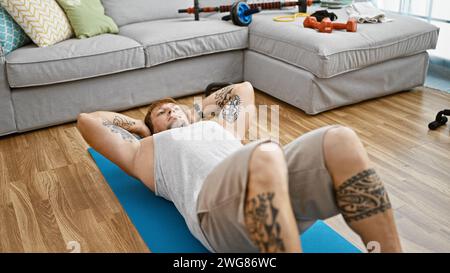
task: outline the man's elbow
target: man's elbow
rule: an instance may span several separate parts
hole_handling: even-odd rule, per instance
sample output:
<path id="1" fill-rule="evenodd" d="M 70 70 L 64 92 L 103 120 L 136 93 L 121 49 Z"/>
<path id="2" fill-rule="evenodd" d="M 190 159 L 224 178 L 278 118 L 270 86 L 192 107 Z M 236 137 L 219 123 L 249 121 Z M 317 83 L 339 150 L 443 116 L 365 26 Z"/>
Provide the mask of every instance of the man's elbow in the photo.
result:
<path id="1" fill-rule="evenodd" d="M 85 126 L 90 118 L 90 114 L 86 113 L 79 113 L 77 117 L 77 126 L 78 130 L 82 133 Z"/>
<path id="2" fill-rule="evenodd" d="M 254 95 L 254 91 L 253 87 L 251 83 L 246 81 L 241 83 L 237 86 L 237 90 L 238 94 L 250 96 L 252 96 Z"/>
<path id="3" fill-rule="evenodd" d="M 247 81 L 241 83 L 242 88 L 243 88 L 245 89 L 253 92 L 253 87 L 251 83 Z"/>
<path id="4" fill-rule="evenodd" d="M 254 104 L 255 96 L 254 90 L 252 85 L 251 83 L 246 81 L 240 84 L 238 94 L 240 94 L 242 98 L 245 98 L 245 100 L 247 103 L 248 104 Z"/>

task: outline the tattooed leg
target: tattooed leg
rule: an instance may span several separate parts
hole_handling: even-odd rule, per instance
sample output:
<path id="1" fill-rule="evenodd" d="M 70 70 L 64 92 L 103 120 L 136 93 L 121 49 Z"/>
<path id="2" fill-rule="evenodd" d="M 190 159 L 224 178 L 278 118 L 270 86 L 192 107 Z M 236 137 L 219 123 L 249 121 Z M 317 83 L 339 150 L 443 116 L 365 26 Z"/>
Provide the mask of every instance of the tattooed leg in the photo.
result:
<path id="1" fill-rule="evenodd" d="M 391 208 L 391 204 L 387 193 L 379 177 L 374 169 L 368 169 L 352 177 L 337 188 L 336 193 L 336 198 L 338 205 L 345 220 L 349 223 L 355 221 L 362 220 L 377 214 L 382 213 Z"/>
<path id="2" fill-rule="evenodd" d="M 255 197 L 247 201 L 245 212 L 245 214 L 248 219 L 247 223 L 248 229 L 252 239 L 258 247 L 258 248 L 264 252 L 273 252 L 286 251 L 284 243 L 281 237 L 281 226 L 277 218 L 279 211 L 274 205 L 274 201 L 275 193 L 273 192 L 259 194 Z"/>
<path id="3" fill-rule="evenodd" d="M 329 130 L 325 135 L 323 144 L 326 166 L 333 180 L 337 205 L 347 223 L 356 233 L 360 235 L 366 246 L 372 245 L 371 241 L 380 246 L 380 250 L 384 252 L 401 252 L 400 242 L 389 198 L 386 190 L 380 178 L 373 168 L 366 152 L 361 142 L 358 137 L 351 129 L 343 127 L 338 127 Z"/>
<path id="4" fill-rule="evenodd" d="M 278 145 L 270 143 L 266 144 L 262 144 L 255 149 L 250 160 L 249 169 L 249 178 L 247 188 L 244 212 L 245 222 L 250 238 L 258 249 L 262 252 L 301 252 L 298 230 L 288 194 L 287 171 L 287 167 L 284 159 L 284 155 Z"/>

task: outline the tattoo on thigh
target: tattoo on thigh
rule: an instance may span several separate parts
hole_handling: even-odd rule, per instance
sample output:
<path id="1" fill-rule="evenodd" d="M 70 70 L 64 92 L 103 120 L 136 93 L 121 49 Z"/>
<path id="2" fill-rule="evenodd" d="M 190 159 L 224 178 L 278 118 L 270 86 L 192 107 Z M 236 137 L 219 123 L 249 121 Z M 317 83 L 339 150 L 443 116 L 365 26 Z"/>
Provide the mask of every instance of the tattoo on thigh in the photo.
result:
<path id="1" fill-rule="evenodd" d="M 133 125 L 134 127 L 135 123 L 135 122 L 119 116 L 114 116 L 113 122 L 112 122 L 113 124 L 122 128 L 126 130 L 130 130 Z"/>
<path id="2" fill-rule="evenodd" d="M 131 133 L 124 129 L 116 125 L 109 121 L 105 120 L 104 122 L 103 120 L 103 126 L 104 126 L 110 129 L 111 132 L 114 133 L 119 134 L 122 138 L 122 139 L 131 143 L 138 141 L 136 139 Z"/>
<path id="3" fill-rule="evenodd" d="M 233 90 L 234 86 L 235 85 L 229 85 L 217 91 L 215 95 L 215 99 L 216 105 L 220 107 L 221 108 L 223 108 L 227 102 L 231 99 L 231 91 Z"/>
<path id="4" fill-rule="evenodd" d="M 342 184 L 336 191 L 336 197 L 338 205 L 344 218 L 349 222 L 361 220 L 386 211 L 392 207 L 387 193 L 378 175 L 374 169 L 368 169 L 354 176 Z"/>
<path id="5" fill-rule="evenodd" d="M 236 96 L 233 96 L 229 102 L 225 105 L 222 111 L 222 115 L 225 120 L 230 123 L 231 123 L 235 122 L 238 118 L 239 117 L 240 105 L 240 98 L 237 94 Z"/>
<path id="6" fill-rule="evenodd" d="M 281 235 L 281 227 L 277 219 L 279 209 L 274 207 L 273 202 L 275 194 L 274 192 L 269 192 L 267 193 L 262 193 L 251 199 L 246 202 L 245 213 L 246 223 L 250 233 L 251 238 L 261 252 L 271 252 L 284 251 L 285 247 Z"/>

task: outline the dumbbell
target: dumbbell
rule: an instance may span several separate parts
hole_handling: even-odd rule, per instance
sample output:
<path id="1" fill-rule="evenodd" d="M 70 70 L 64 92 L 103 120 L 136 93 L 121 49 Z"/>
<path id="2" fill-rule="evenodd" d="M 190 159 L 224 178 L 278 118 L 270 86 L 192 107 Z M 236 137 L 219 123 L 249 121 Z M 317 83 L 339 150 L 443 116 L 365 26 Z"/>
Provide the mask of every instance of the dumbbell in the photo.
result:
<path id="1" fill-rule="evenodd" d="M 325 18 L 320 22 L 318 22 L 316 18 L 311 16 L 307 16 L 309 17 L 306 17 L 303 23 L 303 26 L 306 28 L 311 28 L 316 29 L 320 32 L 327 33 L 331 33 L 332 31 L 332 23 L 330 19 L 329 18 Z"/>
<path id="2" fill-rule="evenodd" d="M 319 23 L 315 17 L 310 16 L 305 19 L 304 23 L 304 27 L 308 28 L 312 28 L 316 29 L 320 32 L 331 33 L 333 29 L 344 29 L 348 31 L 349 32 L 356 32 L 357 30 L 357 21 L 354 19 L 350 19 L 345 23 L 332 23 L 330 19 L 329 18 L 325 18 Z"/>
<path id="3" fill-rule="evenodd" d="M 356 32 L 357 30 L 357 21 L 353 18 L 350 19 L 346 22 L 348 23 L 332 23 L 332 29 L 342 30 L 346 30 L 348 32 Z"/>

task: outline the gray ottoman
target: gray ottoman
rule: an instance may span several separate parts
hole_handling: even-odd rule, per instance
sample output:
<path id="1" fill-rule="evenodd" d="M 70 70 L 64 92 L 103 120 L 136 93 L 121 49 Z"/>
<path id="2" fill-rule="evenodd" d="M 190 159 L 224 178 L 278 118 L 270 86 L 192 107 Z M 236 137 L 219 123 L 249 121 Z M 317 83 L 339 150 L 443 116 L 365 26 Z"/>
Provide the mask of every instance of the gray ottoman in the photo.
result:
<path id="1" fill-rule="evenodd" d="M 389 14 L 394 22 L 379 24 L 359 24 L 357 33 L 350 33 L 343 31 L 335 31 L 331 34 L 319 33 L 315 30 L 303 28 L 303 18 L 299 18 L 295 22 L 283 23 L 273 21 L 274 16 L 294 12 L 292 11 L 263 12 L 255 16 L 249 28 L 249 48 L 245 57 L 244 78 L 252 83 L 255 87 L 264 91 L 311 114 L 316 114 L 326 110 L 372 98 L 410 89 L 423 84 L 428 66 L 428 55 L 426 50 L 436 48 L 439 28 L 420 20 L 409 17 Z M 345 22 L 348 18 L 346 12 L 342 9 L 334 11 L 339 17 L 338 21 Z"/>

